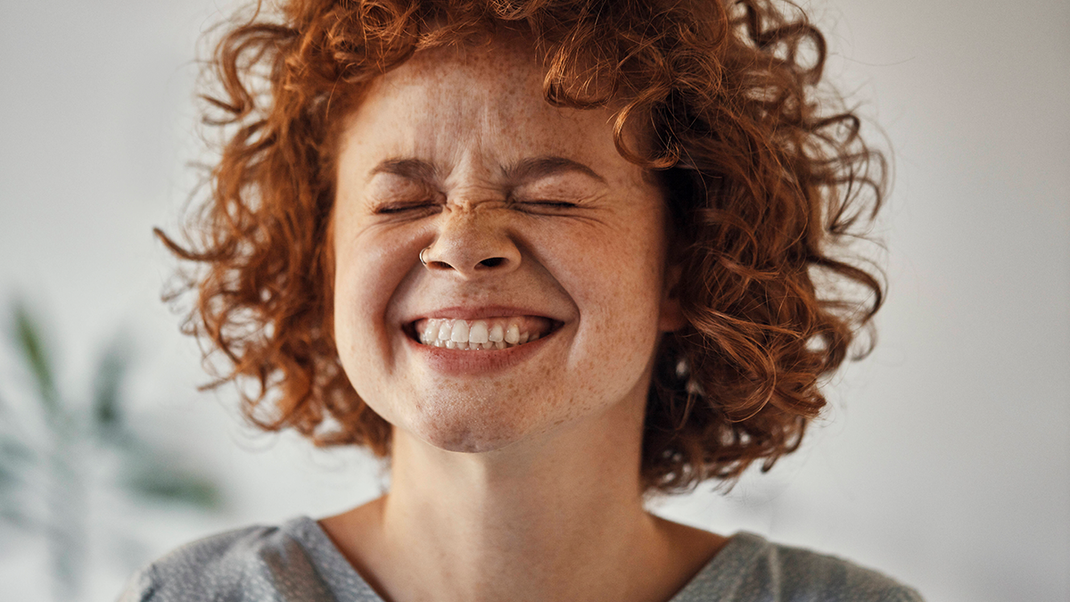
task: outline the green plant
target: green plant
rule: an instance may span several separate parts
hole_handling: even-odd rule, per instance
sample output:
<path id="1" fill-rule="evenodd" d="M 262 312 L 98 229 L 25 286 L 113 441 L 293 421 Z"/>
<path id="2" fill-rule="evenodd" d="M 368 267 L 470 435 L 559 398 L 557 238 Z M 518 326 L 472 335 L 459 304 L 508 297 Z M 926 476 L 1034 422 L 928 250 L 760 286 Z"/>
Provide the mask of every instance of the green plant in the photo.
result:
<path id="1" fill-rule="evenodd" d="M 117 338 L 101 355 L 96 365 L 90 394 L 68 398 L 59 391 L 54 363 L 41 326 L 22 303 L 15 303 L 12 312 L 11 342 L 22 371 L 29 377 L 29 392 L 19 406 L 8 402 L 5 390 L 0 397 L 0 522 L 47 537 L 54 598 L 58 600 L 73 600 L 81 590 L 89 545 L 87 534 L 90 512 L 87 490 L 97 476 L 96 465 L 110 459 L 115 466 L 111 486 L 136 497 L 188 505 L 207 511 L 220 507 L 220 491 L 208 476 L 177 468 L 173 458 L 136 434 L 125 421 L 123 385 L 130 368 L 128 346 Z"/>

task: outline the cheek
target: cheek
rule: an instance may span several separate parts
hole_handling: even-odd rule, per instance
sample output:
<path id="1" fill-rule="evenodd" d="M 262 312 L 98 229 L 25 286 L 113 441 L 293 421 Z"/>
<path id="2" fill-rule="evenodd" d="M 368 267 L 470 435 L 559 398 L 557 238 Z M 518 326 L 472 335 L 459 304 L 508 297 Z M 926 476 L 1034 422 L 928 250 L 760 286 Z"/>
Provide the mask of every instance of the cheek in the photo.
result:
<path id="1" fill-rule="evenodd" d="M 337 261 L 336 268 L 334 310 L 334 334 L 340 361 L 351 383 L 361 397 L 365 397 L 366 389 L 355 376 L 365 376 L 374 373 L 366 368 L 375 359 L 368 354 L 372 337 L 372 330 L 375 300 L 366 296 L 370 289 L 362 284 L 366 279 L 348 257 Z M 339 248 L 339 257 L 345 252 Z"/>
<path id="2" fill-rule="evenodd" d="M 361 399 L 376 413 L 392 424 L 398 422 L 394 409 L 389 401 L 391 390 L 390 375 L 394 369 L 398 355 L 397 350 L 392 348 L 387 318 L 391 297 L 404 270 L 391 269 L 396 263 L 383 253 L 370 253 L 360 248 L 350 248 L 340 245 L 337 249 L 338 255 L 335 280 L 334 335 L 341 365 L 351 385 Z"/>
<path id="3" fill-rule="evenodd" d="M 620 312 L 619 318 L 637 326 L 653 324 L 664 289 L 664 236 L 650 226 L 621 228 L 597 237 L 581 232 L 562 240 L 555 254 L 556 270 L 568 281 L 565 285 L 578 305 L 584 305 L 589 313 Z"/>
<path id="4" fill-rule="evenodd" d="M 370 374 L 379 374 L 389 369 L 396 355 L 390 347 L 392 330 L 388 315 L 391 302 L 406 276 L 409 268 L 404 240 L 391 245 L 374 239 L 366 232 L 348 239 L 340 237 L 335 249 L 334 310 L 335 334 L 339 355 L 353 385 L 361 393 L 361 387 L 354 377 L 366 378 Z"/>
<path id="5" fill-rule="evenodd" d="M 588 374 L 586 384 L 594 391 L 602 389 L 615 396 L 628 392 L 640 381 L 654 355 L 660 331 L 660 318 L 663 295 L 662 238 L 659 232 L 645 228 L 625 228 L 608 238 L 570 237 L 571 245 L 568 249 L 562 248 L 560 270 L 562 285 L 579 308 L 580 321 L 576 333 L 578 349 L 583 351 L 575 356 L 577 373 Z M 579 256 L 583 261 L 568 261 Z"/>

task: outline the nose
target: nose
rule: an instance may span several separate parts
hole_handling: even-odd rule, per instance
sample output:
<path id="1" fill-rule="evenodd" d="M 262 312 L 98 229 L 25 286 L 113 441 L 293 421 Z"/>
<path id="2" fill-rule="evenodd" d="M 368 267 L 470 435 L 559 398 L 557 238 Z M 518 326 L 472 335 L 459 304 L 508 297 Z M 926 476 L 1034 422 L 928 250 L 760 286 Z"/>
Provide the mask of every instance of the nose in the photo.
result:
<path id="1" fill-rule="evenodd" d="M 443 212 L 435 240 L 420 252 L 420 259 L 427 269 L 433 272 L 453 272 L 468 279 L 494 274 L 501 274 L 517 269 L 521 260 L 521 252 L 500 220 L 490 215 L 480 215 L 484 212 L 468 209 L 453 209 Z"/>

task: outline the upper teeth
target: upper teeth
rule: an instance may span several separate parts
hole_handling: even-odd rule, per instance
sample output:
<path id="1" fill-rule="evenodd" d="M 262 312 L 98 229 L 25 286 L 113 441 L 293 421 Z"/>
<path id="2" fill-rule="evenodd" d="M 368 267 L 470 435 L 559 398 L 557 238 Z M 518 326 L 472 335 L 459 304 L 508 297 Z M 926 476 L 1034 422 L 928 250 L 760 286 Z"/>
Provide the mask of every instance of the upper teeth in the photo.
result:
<path id="1" fill-rule="evenodd" d="M 536 330 L 521 329 L 521 321 L 505 319 L 467 321 L 458 319 L 427 319 L 419 328 L 420 342 L 427 345 L 452 349 L 475 350 L 503 349 L 539 339 L 540 333 Z"/>

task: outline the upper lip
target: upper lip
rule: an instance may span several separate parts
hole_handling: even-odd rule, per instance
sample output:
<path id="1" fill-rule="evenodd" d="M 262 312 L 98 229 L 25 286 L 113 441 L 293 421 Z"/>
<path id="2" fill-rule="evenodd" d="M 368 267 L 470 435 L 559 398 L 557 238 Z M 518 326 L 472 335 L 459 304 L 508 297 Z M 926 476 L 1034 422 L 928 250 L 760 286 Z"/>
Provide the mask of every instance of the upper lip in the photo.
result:
<path id="1" fill-rule="evenodd" d="M 527 308 L 521 308 L 512 306 L 484 305 L 482 306 L 458 306 L 441 308 L 428 311 L 412 316 L 402 322 L 406 324 L 411 324 L 421 319 L 461 319 L 470 321 L 490 318 L 520 316 L 533 316 L 547 318 L 555 321 L 559 320 L 541 311 Z"/>

